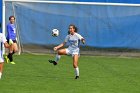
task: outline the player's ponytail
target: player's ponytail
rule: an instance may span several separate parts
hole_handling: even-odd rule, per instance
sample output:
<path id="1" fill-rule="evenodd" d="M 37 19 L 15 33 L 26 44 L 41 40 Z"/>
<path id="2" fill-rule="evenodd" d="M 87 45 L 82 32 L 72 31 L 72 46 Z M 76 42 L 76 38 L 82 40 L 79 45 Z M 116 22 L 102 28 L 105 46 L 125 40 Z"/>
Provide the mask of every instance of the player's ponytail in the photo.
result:
<path id="1" fill-rule="evenodd" d="M 75 27 L 75 31 L 77 34 L 78 30 L 78 29 L 75 25 L 74 29 Z"/>

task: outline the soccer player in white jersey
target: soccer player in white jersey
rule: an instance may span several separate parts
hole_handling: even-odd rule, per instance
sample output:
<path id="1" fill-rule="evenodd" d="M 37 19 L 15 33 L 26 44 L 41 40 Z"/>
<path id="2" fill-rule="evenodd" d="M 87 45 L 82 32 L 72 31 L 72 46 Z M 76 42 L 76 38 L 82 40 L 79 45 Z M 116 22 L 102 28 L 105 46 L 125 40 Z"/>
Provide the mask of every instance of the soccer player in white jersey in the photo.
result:
<path id="1" fill-rule="evenodd" d="M 4 61 L 2 51 L 0 49 L 0 80 L 2 76 L 3 66 Z M 7 49 L 9 46 L 9 44 L 8 44 L 5 36 L 3 35 L 5 34 L 0 33 L 0 42 L 2 42 Z"/>
<path id="2" fill-rule="evenodd" d="M 65 39 L 65 41 L 61 44 L 55 47 L 54 46 L 54 51 L 57 51 L 57 54 L 55 60 L 49 60 L 49 62 L 55 64 L 53 65 L 57 65 L 59 60 L 61 56 L 59 55 L 72 55 L 73 61 L 73 66 L 75 70 L 75 79 L 78 79 L 79 77 L 79 73 L 78 62 L 79 54 L 80 48 L 79 50 L 80 41 L 82 41 L 83 45 L 85 43 L 85 39 L 79 34 L 77 32 L 77 27 L 75 25 L 71 24 L 70 26 L 69 24 L 69 30 L 68 34 Z M 67 42 L 69 43 L 69 47 L 68 48 L 60 49 L 60 48 L 64 46 Z"/>

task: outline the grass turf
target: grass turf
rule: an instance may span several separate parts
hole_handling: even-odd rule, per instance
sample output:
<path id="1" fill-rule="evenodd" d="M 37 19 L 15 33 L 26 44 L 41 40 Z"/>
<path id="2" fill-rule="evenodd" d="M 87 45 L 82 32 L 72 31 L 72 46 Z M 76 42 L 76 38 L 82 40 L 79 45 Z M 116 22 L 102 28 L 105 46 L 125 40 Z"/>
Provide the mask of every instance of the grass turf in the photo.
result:
<path id="1" fill-rule="evenodd" d="M 80 76 L 81 77 L 77 80 L 74 79 L 74 70 L 72 66 L 72 58 L 67 56 L 62 56 L 60 63 L 56 66 L 54 66 L 47 61 L 48 59 L 52 59 L 54 58 L 50 55 L 39 55 L 23 54 L 19 56 L 14 56 L 15 58 L 16 65 L 6 64 L 5 62 L 3 76 L 1 80 L 0 81 L 0 93 L 140 93 L 140 59 L 138 58 L 129 58 L 107 57 L 103 57 L 81 56 L 79 60 Z"/>

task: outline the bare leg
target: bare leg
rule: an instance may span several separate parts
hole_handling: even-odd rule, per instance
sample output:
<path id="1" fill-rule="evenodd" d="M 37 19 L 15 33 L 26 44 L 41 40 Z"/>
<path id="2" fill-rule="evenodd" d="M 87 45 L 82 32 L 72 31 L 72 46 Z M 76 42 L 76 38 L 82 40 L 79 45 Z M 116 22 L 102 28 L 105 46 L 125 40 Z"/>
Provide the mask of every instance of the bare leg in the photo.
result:
<path id="1" fill-rule="evenodd" d="M 13 43 L 11 46 L 10 44 L 9 51 L 8 57 L 11 63 L 13 60 L 13 56 L 12 58 L 13 53 L 12 55 L 13 51 L 13 46 L 14 48 Z"/>
<path id="2" fill-rule="evenodd" d="M 13 62 L 13 54 L 18 51 L 17 43 L 14 43 L 10 46 L 9 51 L 8 57 L 11 63 Z M 15 64 L 14 62 L 13 64 Z"/>
<path id="3" fill-rule="evenodd" d="M 17 52 L 18 50 L 18 48 L 17 43 L 13 43 L 13 52 Z"/>
<path id="4" fill-rule="evenodd" d="M 73 66 L 75 70 L 75 77 L 76 75 L 75 79 L 79 78 L 79 73 L 78 62 L 78 58 L 79 58 L 78 54 L 77 54 L 73 56 Z"/>
<path id="5" fill-rule="evenodd" d="M 60 51 L 59 49 L 57 53 L 54 61 L 53 60 L 49 60 L 49 62 L 55 64 L 53 65 L 57 65 L 61 57 L 61 55 L 66 55 L 66 49 L 60 49 Z"/>
<path id="6" fill-rule="evenodd" d="M 0 79 L 1 79 L 3 68 L 3 63 L 4 62 L 0 63 Z"/>
<path id="7" fill-rule="evenodd" d="M 62 49 L 57 51 L 59 52 L 56 54 L 55 62 L 59 63 L 57 62 L 60 60 L 61 56 L 62 55 L 66 55 L 66 49 Z"/>

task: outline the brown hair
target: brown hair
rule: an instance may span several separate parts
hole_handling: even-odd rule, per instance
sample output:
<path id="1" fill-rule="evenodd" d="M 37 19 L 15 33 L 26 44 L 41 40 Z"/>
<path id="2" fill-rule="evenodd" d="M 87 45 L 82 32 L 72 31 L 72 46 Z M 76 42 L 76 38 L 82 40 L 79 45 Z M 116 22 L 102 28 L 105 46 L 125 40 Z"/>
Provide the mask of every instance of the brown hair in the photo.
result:
<path id="1" fill-rule="evenodd" d="M 78 28 L 73 24 L 70 24 L 69 27 L 72 26 L 75 30 L 75 32 L 78 32 Z"/>
<path id="2" fill-rule="evenodd" d="M 72 26 L 75 30 L 75 32 L 78 32 L 78 28 L 73 24 L 70 24 L 69 27 Z M 68 33 L 69 34 L 70 34 L 69 30 Z"/>
<path id="3" fill-rule="evenodd" d="M 10 16 L 9 19 L 10 21 L 12 17 L 13 18 L 15 19 L 15 17 L 14 16 Z"/>

